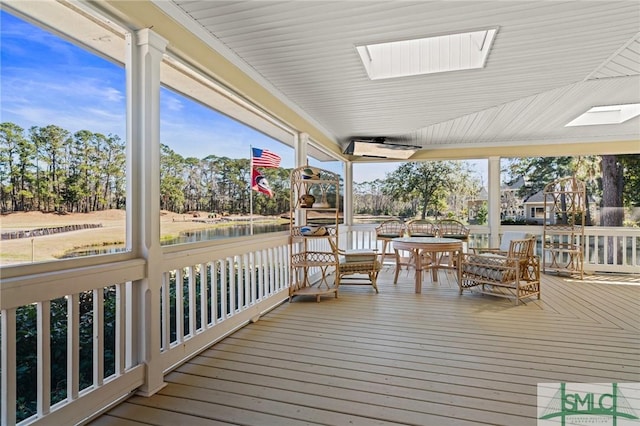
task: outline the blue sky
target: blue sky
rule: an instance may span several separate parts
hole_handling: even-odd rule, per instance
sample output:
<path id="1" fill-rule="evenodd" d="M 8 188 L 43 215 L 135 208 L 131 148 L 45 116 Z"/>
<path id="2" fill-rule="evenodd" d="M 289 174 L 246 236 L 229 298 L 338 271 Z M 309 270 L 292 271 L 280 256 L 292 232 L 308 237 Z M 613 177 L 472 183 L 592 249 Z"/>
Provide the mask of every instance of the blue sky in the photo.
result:
<path id="1" fill-rule="evenodd" d="M 125 74 L 123 68 L 76 46 L 5 12 L 0 10 L 0 121 L 16 123 L 26 130 L 33 126 L 57 125 L 73 133 L 79 130 L 118 135 L 125 140 Z M 235 158 L 249 157 L 251 146 L 270 150 L 282 156 L 282 167 L 293 167 L 294 157 L 292 149 L 252 129 L 169 90 L 163 88 L 161 94 L 161 142 L 169 146 L 184 157 L 192 156 L 202 158 L 210 154 Z M 354 177 L 357 182 L 382 178 L 397 167 L 397 163 L 354 165 Z M 311 161 L 314 165 L 341 172 L 339 162 L 321 163 Z"/>

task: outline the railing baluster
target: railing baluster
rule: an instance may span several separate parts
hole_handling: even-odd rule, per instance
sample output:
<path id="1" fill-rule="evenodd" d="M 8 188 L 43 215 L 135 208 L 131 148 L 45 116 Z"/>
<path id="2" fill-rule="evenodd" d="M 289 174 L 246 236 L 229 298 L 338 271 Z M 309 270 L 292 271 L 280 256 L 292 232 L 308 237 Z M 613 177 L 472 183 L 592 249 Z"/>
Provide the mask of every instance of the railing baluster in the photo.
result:
<path id="1" fill-rule="evenodd" d="M 80 331 L 79 296 L 78 292 L 67 296 L 67 403 L 78 399 L 79 389 L 79 352 L 80 348 L 79 335 Z"/>
<path id="2" fill-rule="evenodd" d="M 162 302 L 161 309 L 161 349 L 165 351 L 169 350 L 171 344 L 170 329 L 171 331 L 170 316 L 170 298 L 171 276 L 171 272 L 163 272 L 163 280 L 161 286 L 161 298 Z"/>
<path id="3" fill-rule="evenodd" d="M 176 338 L 175 343 L 178 344 L 182 343 L 184 340 L 184 305 L 183 284 L 184 276 L 182 267 L 176 270 L 175 291 L 175 320 Z"/>
<path id="4" fill-rule="evenodd" d="M 257 301 L 256 279 L 255 270 L 256 272 L 255 257 L 255 253 L 249 253 L 243 255 L 245 262 L 245 278 L 244 282 L 245 290 L 245 299 L 247 307 L 253 305 Z"/>
<path id="5" fill-rule="evenodd" d="M 16 343 L 17 339 L 16 332 L 16 308 L 2 310 L 1 315 L 1 327 L 0 327 L 2 339 L 1 344 L 0 366 L 1 370 L 0 378 L 1 382 L 0 387 L 0 424 L 5 425 L 15 424 L 16 420 L 16 400 L 17 396 L 16 387 Z"/>
<path id="6" fill-rule="evenodd" d="M 93 373 L 93 381 L 94 389 L 102 385 L 104 381 L 104 288 L 93 289 Z"/>
<path id="7" fill-rule="evenodd" d="M 228 316 L 229 309 L 228 308 L 229 303 L 228 284 L 228 258 L 226 259 L 222 259 L 219 261 L 220 269 L 220 296 L 221 300 L 220 315 L 221 320 L 225 320 Z"/>
<path id="8" fill-rule="evenodd" d="M 246 253 L 238 256 L 239 271 L 238 276 L 238 292 L 240 293 L 238 307 L 238 312 L 242 311 L 251 305 L 252 301 L 250 295 L 251 276 L 248 273 L 248 258 Z"/>
<path id="9" fill-rule="evenodd" d="M 209 263 L 210 272 L 211 288 L 211 313 L 212 325 L 218 324 L 219 319 L 219 315 L 220 313 L 218 308 L 219 294 L 219 268 L 216 266 L 220 263 L 216 261 Z"/>
<path id="10" fill-rule="evenodd" d="M 190 266 L 186 269 L 188 273 L 188 295 L 187 299 L 188 303 L 189 336 L 196 336 L 196 286 L 195 271 L 194 266 Z"/>
<path id="11" fill-rule="evenodd" d="M 209 324 L 208 318 L 207 301 L 209 296 L 208 287 L 207 275 L 208 267 L 208 263 L 202 263 L 199 265 L 200 285 L 200 297 L 199 301 L 200 305 L 200 318 L 201 330 L 205 330 L 207 327 L 208 322 Z"/>
<path id="12" fill-rule="evenodd" d="M 126 285 L 131 285 L 131 282 L 124 284 L 122 283 L 116 284 L 115 289 L 115 328 L 115 376 L 117 377 L 122 375 L 127 367 L 126 364 L 127 338 L 127 325 L 126 306 L 128 301 L 126 295 Z"/>
<path id="13" fill-rule="evenodd" d="M 50 326 L 51 322 L 50 301 L 37 302 L 37 412 L 38 416 L 44 416 L 50 412 L 51 398 L 51 354 L 50 350 L 51 332 Z"/>
<path id="14" fill-rule="evenodd" d="M 263 276 L 265 281 L 264 288 L 264 292 L 265 296 L 271 295 L 275 290 L 277 284 L 276 283 L 277 280 L 271 279 L 270 271 L 271 267 L 274 263 L 278 261 L 277 256 L 277 252 L 278 252 L 276 248 L 271 248 L 263 250 Z"/>
<path id="15" fill-rule="evenodd" d="M 290 256 L 289 247 L 287 246 L 278 248 L 279 257 L 278 258 L 281 273 L 280 278 L 277 282 L 277 286 L 274 290 L 274 292 L 287 288 L 289 284 L 291 279 L 290 274 L 290 268 L 288 267 Z"/>
<path id="16" fill-rule="evenodd" d="M 229 317 L 233 316 L 236 311 L 238 303 L 237 286 L 238 273 L 237 262 L 237 258 L 238 257 L 234 256 L 229 259 L 228 267 L 229 266 L 228 272 L 229 284 L 229 309 L 228 313 Z"/>
<path id="17" fill-rule="evenodd" d="M 256 263 L 257 285 L 257 299 L 262 300 L 268 294 L 265 290 L 264 269 L 265 260 L 264 256 L 265 252 L 264 250 L 259 250 L 255 255 Z"/>
<path id="18" fill-rule="evenodd" d="M 274 282 L 276 282 L 278 276 L 278 272 L 276 263 L 278 259 L 277 252 L 276 250 L 271 249 L 270 251 L 269 268 L 269 281 L 273 283 Z"/>

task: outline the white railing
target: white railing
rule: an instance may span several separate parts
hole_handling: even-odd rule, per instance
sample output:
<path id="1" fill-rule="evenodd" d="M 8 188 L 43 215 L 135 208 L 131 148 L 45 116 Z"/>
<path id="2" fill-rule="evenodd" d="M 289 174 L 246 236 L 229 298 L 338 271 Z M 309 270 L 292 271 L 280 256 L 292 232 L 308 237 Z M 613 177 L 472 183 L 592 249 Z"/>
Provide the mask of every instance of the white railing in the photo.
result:
<path id="1" fill-rule="evenodd" d="M 636 228 L 610 227 L 585 227 L 585 241 L 584 268 L 585 272 L 603 272 L 640 273 L 640 229 Z M 383 244 L 375 238 L 375 224 L 359 224 L 350 227 L 344 231 L 346 240 L 352 243 L 352 248 L 377 248 L 380 252 Z M 488 247 L 490 241 L 488 228 L 479 226 L 471 226 L 471 231 L 468 243 L 469 247 Z M 506 229 L 536 234 L 538 243 L 537 253 L 543 256 L 542 245 L 543 226 L 509 226 L 501 228 L 501 232 Z M 387 251 L 391 251 L 391 245 L 387 245 Z"/>
<path id="2" fill-rule="evenodd" d="M 585 232 L 586 242 L 585 246 L 584 265 L 585 271 L 620 272 L 629 273 L 640 273 L 640 230 L 636 228 L 620 228 L 586 227 Z"/>
<path id="3" fill-rule="evenodd" d="M 89 419 L 149 382 L 162 382 L 164 374 L 248 322 L 257 320 L 259 316 L 288 298 L 289 273 L 289 256 L 288 237 L 284 232 L 264 236 L 170 247 L 163 251 L 161 265 L 146 265 L 145 260 L 130 260 L 41 274 L 4 279 L 0 285 L 1 355 L 0 424 L 77 424 Z M 159 297 L 148 299 L 140 292 L 140 283 L 147 279 L 147 268 L 162 270 Z M 147 304 L 160 312 L 161 324 L 152 324 L 139 313 L 149 311 Z M 145 344 L 150 340 L 161 342 L 144 358 Z M 18 382 L 18 370 L 32 371 Z M 156 370 L 161 377 L 149 377 Z M 159 339 L 149 339 L 155 332 Z"/>
<path id="4" fill-rule="evenodd" d="M 41 274 L 3 280 L 0 290 L 0 303 L 2 324 L 1 399 L 2 409 L 0 421 L 1 425 L 14 425 L 19 418 L 25 424 L 41 422 L 49 424 L 75 424 L 104 407 L 106 393 L 115 401 L 144 383 L 144 369 L 134 352 L 135 342 L 137 338 L 135 312 L 128 308 L 137 281 L 144 277 L 145 263 L 139 259 L 91 267 L 79 268 L 57 273 Z M 32 374 L 22 374 L 18 382 L 18 372 L 27 370 Z"/>
<path id="5" fill-rule="evenodd" d="M 201 248 L 167 254 L 164 259 L 161 305 L 161 336 L 162 370 L 166 373 L 186 360 L 250 321 L 256 321 L 260 315 L 276 306 L 288 297 L 290 265 L 288 238 L 280 234 L 263 234 L 258 237 L 229 240 L 224 244 L 214 246 L 206 245 Z"/>
<path id="6" fill-rule="evenodd" d="M 74 424 L 87 420 L 150 381 L 150 372 L 158 371 L 160 383 L 165 374 L 191 357 L 288 298 L 290 271 L 288 236 L 282 232 L 254 237 L 163 248 L 161 264 L 147 266 L 144 260 L 127 260 L 96 266 L 4 279 L 0 286 L 1 332 L 1 424 Z M 639 273 L 640 231 L 635 229 L 590 227 L 585 230 L 587 241 L 585 270 Z M 341 227 L 340 245 L 344 248 L 382 248 L 375 236 L 375 225 Z M 147 279 L 146 271 L 149 266 L 160 270 L 159 297 L 146 300 L 139 291 L 140 283 Z M 469 246 L 487 246 L 489 238 L 486 228 L 473 226 Z M 154 304 L 160 313 L 160 324 L 151 324 L 139 315 L 145 303 Z M 153 347 L 151 356 L 145 360 L 141 348 L 157 332 L 158 347 Z M 32 374 L 18 383 L 18 371 L 31 368 Z M 541 227 L 524 227 L 528 232 L 541 233 Z M 58 353 L 61 345 L 63 349 L 62 359 Z M 26 400 L 25 394 L 36 395 Z"/>

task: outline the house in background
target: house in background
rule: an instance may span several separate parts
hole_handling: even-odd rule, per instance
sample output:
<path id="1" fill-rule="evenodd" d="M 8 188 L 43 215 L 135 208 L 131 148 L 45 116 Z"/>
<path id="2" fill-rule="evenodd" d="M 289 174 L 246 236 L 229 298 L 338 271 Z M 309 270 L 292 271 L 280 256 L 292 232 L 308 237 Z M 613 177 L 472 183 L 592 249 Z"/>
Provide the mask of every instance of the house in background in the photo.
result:
<path id="1" fill-rule="evenodd" d="M 525 215 L 523 202 L 523 198 L 518 195 L 518 191 L 525 185 L 524 177 L 520 176 L 513 181 L 500 186 L 500 218 L 501 222 L 508 221 L 516 221 L 525 219 Z M 478 214 L 483 206 L 486 206 L 488 202 L 488 190 L 483 186 L 477 196 L 472 200 L 468 200 L 468 220 L 470 224 L 483 224 L 478 222 Z"/>
<path id="2" fill-rule="evenodd" d="M 544 212 L 544 195 L 542 190 L 529 197 L 523 202 L 523 206 L 525 215 L 525 220 L 527 224 L 532 224 L 543 225 L 545 215 Z M 587 224 L 595 224 L 599 223 L 599 212 L 597 208 L 598 203 L 591 195 L 587 194 L 588 201 L 587 208 L 589 211 L 587 217 Z"/>
<path id="3" fill-rule="evenodd" d="M 545 217 L 544 212 L 544 196 L 543 191 L 539 191 L 528 198 L 523 202 L 523 207 L 525 215 L 525 219 L 527 223 L 533 223 L 542 225 Z"/>
<path id="4" fill-rule="evenodd" d="M 477 195 L 476 198 L 472 199 L 467 202 L 468 216 L 468 220 L 469 224 L 483 224 L 478 222 L 478 215 L 480 211 L 483 206 L 486 208 L 488 201 L 488 193 L 487 189 L 483 186 Z"/>
<path id="5" fill-rule="evenodd" d="M 506 184 L 502 184 L 500 190 L 500 198 L 501 208 L 500 213 L 501 221 L 516 221 L 524 218 L 524 209 L 522 197 L 518 195 L 519 190 L 525 185 L 524 177 L 520 176 L 511 182 Z"/>

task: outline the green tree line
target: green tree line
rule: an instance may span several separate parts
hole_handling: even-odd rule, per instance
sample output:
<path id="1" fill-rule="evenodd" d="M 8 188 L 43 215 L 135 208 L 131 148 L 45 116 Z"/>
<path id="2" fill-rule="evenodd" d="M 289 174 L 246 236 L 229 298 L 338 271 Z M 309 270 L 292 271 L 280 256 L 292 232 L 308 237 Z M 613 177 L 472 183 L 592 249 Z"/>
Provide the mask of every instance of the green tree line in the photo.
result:
<path id="1" fill-rule="evenodd" d="M 29 211 L 33 210 L 47 212 L 56 211 L 85 212 L 124 207 L 126 198 L 125 187 L 125 146 L 118 136 L 94 133 L 84 129 L 73 134 L 59 126 L 31 127 L 27 132 L 15 123 L 0 123 L 0 208 L 4 211 Z"/>
<path id="2" fill-rule="evenodd" d="M 354 184 L 354 210 L 355 214 L 398 216 L 408 218 L 432 216 L 436 218 L 443 216 L 465 219 L 467 215 L 467 202 L 475 198 L 480 191 L 481 186 L 479 181 L 473 177 L 467 163 L 458 161 L 429 161 L 425 162 L 408 162 L 401 165 L 382 179 Z"/>
<path id="3" fill-rule="evenodd" d="M 85 130 L 72 133 L 58 126 L 32 127 L 27 131 L 13 123 L 0 123 L 0 209 L 4 212 L 18 211 L 77 212 L 85 213 L 109 209 L 123 209 L 126 202 L 126 159 L 125 144 L 117 135 L 105 135 Z M 209 155 L 201 159 L 181 156 L 166 145 L 161 145 L 160 200 L 161 209 L 179 213 L 194 211 L 204 211 L 213 213 L 246 214 L 250 209 L 250 160 Z M 289 169 L 262 169 L 275 194 L 272 198 L 262 195 L 254 195 L 254 212 L 269 215 L 281 213 L 289 209 Z"/>
<path id="4" fill-rule="evenodd" d="M 0 209 L 4 211 L 45 211 L 87 212 L 124 208 L 126 200 L 126 162 L 125 143 L 116 135 L 105 135 L 85 130 L 72 133 L 58 126 L 32 127 L 27 131 L 12 122 L 0 123 Z M 481 188 L 465 162 L 441 161 L 406 162 L 381 180 L 354 184 L 353 202 L 355 214 L 419 217 L 443 215 L 466 218 L 467 201 L 475 199 Z M 160 176 L 160 209 L 178 213 L 201 211 L 219 214 L 247 214 L 250 210 L 250 160 L 207 155 L 202 158 L 184 157 L 166 145 L 161 145 Z M 624 215 L 620 207 L 640 206 L 640 155 L 611 155 L 604 156 L 515 158 L 508 161 L 506 176 L 511 178 L 524 177 L 527 185 L 521 189 L 521 196 L 526 199 L 555 179 L 574 174 L 587 183 L 589 198 L 602 208 L 601 226 L 621 226 Z M 289 168 L 270 168 L 261 170 L 269 182 L 275 196 L 253 194 L 254 213 L 277 216 L 289 209 Z"/>

